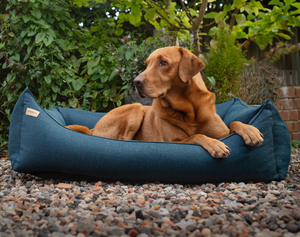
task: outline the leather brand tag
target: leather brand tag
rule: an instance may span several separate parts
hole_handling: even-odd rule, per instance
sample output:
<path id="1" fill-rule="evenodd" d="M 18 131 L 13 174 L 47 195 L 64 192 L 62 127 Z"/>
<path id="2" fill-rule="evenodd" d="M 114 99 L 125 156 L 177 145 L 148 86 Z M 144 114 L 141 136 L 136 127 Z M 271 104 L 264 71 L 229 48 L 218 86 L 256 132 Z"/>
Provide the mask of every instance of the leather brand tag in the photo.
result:
<path id="1" fill-rule="evenodd" d="M 30 116 L 37 117 L 38 117 L 38 116 L 40 112 L 31 108 L 27 108 L 26 111 L 26 113 L 25 114 Z"/>

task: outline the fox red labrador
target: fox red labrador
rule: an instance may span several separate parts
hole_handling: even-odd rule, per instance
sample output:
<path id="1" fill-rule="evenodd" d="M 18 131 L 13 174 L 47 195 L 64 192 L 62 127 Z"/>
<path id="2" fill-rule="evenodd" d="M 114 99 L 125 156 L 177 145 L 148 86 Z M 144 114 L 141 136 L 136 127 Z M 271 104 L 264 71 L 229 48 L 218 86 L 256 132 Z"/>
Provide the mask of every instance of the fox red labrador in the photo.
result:
<path id="1" fill-rule="evenodd" d="M 230 153 L 231 149 L 218 139 L 235 132 L 243 138 L 246 144 L 252 146 L 259 145 L 263 142 L 264 138 L 258 129 L 250 125 L 244 124 L 238 121 L 232 122 L 228 128 L 216 112 L 215 99 L 215 95 L 208 91 L 202 78 L 200 72 L 205 66 L 201 60 L 189 51 L 180 47 L 168 47 L 155 50 L 148 58 L 145 62 L 147 69 L 134 79 L 136 90 L 140 97 L 148 97 L 154 99 L 152 106 L 143 106 L 137 103 L 121 106 L 109 112 L 102 118 L 98 122 L 93 129 L 90 130 L 86 127 L 78 125 L 71 125 L 66 127 L 70 129 L 88 134 L 107 138 L 123 140 L 155 141 L 185 143 L 190 143 L 199 145 L 209 152 L 212 157 L 219 158 L 226 158 Z"/>

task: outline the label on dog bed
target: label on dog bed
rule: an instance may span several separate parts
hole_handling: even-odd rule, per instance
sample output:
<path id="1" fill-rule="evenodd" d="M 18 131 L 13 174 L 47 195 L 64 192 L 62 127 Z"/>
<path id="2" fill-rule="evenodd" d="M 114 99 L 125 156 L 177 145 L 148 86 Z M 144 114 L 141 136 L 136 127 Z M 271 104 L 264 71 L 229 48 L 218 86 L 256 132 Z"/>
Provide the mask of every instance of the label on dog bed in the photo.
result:
<path id="1" fill-rule="evenodd" d="M 40 112 L 31 108 L 27 108 L 26 111 L 26 113 L 25 114 L 30 116 L 37 117 L 38 117 L 38 116 Z"/>

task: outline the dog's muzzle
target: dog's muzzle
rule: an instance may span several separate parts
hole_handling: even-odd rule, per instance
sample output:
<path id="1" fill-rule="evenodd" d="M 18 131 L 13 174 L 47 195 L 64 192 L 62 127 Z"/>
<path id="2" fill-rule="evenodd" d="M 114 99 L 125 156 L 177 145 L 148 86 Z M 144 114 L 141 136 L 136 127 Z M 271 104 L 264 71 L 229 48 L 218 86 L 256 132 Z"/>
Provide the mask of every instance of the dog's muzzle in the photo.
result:
<path id="1" fill-rule="evenodd" d="M 142 88 L 145 82 L 145 81 L 142 77 L 139 77 L 135 78 L 133 82 L 136 88 L 136 90 L 138 94 L 141 98 L 145 98 L 145 94 L 143 92 Z"/>

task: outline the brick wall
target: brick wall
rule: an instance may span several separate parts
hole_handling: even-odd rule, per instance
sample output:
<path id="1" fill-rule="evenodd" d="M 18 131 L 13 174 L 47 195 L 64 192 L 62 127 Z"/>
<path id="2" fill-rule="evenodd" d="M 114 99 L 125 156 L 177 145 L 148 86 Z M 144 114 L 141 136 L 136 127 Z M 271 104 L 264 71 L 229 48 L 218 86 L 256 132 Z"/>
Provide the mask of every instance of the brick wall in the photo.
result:
<path id="1" fill-rule="evenodd" d="M 277 108 L 282 118 L 285 122 L 290 133 L 290 136 L 291 140 L 300 140 L 300 86 L 286 86 L 281 88 L 280 98 L 276 100 L 275 105 Z"/>

